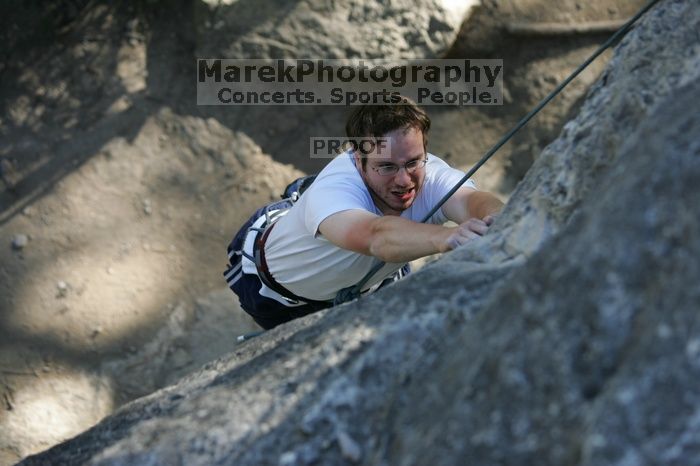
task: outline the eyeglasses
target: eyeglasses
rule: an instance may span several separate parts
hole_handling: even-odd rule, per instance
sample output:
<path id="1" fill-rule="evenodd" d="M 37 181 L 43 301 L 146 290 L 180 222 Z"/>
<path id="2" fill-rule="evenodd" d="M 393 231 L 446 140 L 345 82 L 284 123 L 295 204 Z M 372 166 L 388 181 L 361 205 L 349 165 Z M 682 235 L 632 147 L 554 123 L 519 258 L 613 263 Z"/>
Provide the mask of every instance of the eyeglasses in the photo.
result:
<path id="1" fill-rule="evenodd" d="M 384 164 L 378 167 L 370 167 L 381 176 L 390 176 L 394 175 L 398 173 L 401 167 L 397 165 L 393 164 Z M 418 159 L 410 161 L 403 165 L 403 167 L 409 174 L 413 173 L 417 170 L 424 167 L 427 163 L 427 159 Z"/>

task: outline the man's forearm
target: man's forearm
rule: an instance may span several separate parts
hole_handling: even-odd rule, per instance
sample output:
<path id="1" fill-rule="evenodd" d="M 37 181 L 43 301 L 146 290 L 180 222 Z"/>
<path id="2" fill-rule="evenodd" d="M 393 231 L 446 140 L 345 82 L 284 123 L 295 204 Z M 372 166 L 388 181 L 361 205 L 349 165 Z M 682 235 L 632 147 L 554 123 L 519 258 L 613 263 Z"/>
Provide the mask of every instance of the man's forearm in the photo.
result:
<path id="1" fill-rule="evenodd" d="M 391 262 L 395 263 L 406 262 L 419 258 L 448 250 L 447 239 L 453 229 L 439 225 L 419 223 L 396 216 L 384 216 L 376 219 L 372 226 L 372 235 L 370 243 L 370 254 L 386 262 Z"/>
<path id="2" fill-rule="evenodd" d="M 470 194 L 468 198 L 468 210 L 470 217 L 482 219 L 503 209 L 504 204 L 489 192 L 477 191 Z"/>

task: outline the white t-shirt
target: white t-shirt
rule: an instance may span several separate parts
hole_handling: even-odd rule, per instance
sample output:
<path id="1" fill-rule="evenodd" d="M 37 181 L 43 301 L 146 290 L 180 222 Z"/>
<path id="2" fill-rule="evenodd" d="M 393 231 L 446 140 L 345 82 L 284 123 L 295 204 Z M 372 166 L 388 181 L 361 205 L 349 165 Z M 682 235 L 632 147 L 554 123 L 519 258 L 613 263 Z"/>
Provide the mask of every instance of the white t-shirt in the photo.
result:
<path id="1" fill-rule="evenodd" d="M 383 215 L 375 205 L 356 167 L 351 154 L 346 152 L 337 156 L 319 174 L 312 184 L 285 216 L 279 219 L 268 237 L 265 249 L 268 266 L 275 280 L 296 295 L 315 300 L 332 300 L 339 290 L 358 283 L 380 259 L 337 247 L 317 231 L 320 223 L 332 214 L 351 209 L 363 209 L 379 216 Z M 463 177 L 464 173 L 451 167 L 434 155 L 428 154 L 425 181 L 411 207 L 402 213 L 401 217 L 420 222 L 445 194 Z M 378 283 L 405 264 L 390 263 L 386 265 L 367 282 L 366 289 Z M 441 209 L 430 218 L 429 223 L 441 224 L 447 221 Z M 475 188 L 473 181 L 469 179 L 463 186 Z"/>

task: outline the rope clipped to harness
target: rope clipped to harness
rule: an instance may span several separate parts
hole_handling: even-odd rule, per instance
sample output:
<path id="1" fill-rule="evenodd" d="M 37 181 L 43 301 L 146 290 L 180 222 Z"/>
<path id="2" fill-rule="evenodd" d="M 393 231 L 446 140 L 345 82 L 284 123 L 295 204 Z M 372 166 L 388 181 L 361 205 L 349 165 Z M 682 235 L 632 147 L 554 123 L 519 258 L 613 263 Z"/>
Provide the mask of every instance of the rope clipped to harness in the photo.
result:
<path id="1" fill-rule="evenodd" d="M 489 150 L 469 171 L 431 210 L 420 222 L 423 223 L 433 216 L 452 195 L 469 179 L 507 142 L 574 79 L 601 54 L 609 48 L 617 44 L 629 31 L 634 23 L 656 4 L 660 0 L 652 0 L 641 9 L 628 21 L 622 26 L 588 58 L 550 93 L 544 98 Z M 380 261 L 355 285 L 339 290 L 334 300 L 334 305 L 339 305 L 356 299 L 360 297 L 362 289 L 372 276 L 376 274 L 386 263 Z"/>

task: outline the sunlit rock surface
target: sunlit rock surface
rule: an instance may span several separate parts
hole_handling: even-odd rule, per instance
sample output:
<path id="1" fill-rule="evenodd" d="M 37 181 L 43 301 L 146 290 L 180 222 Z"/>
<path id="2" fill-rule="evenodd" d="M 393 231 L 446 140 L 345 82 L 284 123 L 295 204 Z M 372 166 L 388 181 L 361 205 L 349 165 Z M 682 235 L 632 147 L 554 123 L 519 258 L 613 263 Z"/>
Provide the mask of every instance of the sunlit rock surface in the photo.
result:
<path id="1" fill-rule="evenodd" d="M 248 1 L 240 0 L 233 2 L 209 3 L 208 8 L 202 8 L 199 13 L 201 17 L 199 53 L 201 57 L 262 58 L 351 58 L 410 59 L 440 56 L 451 46 L 465 17 L 476 0 L 455 1 L 449 0 L 395 0 L 390 2 L 374 0 L 353 0 L 340 2 L 324 0 L 283 1 L 275 0 Z"/>

